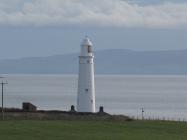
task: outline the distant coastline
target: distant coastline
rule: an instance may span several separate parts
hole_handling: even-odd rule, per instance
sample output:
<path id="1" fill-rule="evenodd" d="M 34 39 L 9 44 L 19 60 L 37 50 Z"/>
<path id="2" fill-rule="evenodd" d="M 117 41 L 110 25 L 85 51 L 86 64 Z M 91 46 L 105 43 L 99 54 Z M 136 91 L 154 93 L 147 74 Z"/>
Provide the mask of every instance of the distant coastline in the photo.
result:
<path id="1" fill-rule="evenodd" d="M 96 74 L 113 74 L 117 75 L 121 74 L 136 75 L 187 75 L 187 50 L 155 51 L 136 51 L 121 49 L 112 49 L 108 50 L 103 50 L 94 52 L 95 56 Z M 79 54 L 73 54 L 57 55 L 45 57 L 35 57 L 7 60 L 0 60 L 0 74 L 78 74 L 78 58 Z"/>

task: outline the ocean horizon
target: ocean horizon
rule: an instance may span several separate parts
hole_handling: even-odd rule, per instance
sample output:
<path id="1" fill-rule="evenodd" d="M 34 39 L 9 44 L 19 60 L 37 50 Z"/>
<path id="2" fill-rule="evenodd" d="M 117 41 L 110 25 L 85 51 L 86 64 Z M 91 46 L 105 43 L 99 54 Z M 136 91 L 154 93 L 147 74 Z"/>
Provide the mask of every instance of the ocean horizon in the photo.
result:
<path id="1" fill-rule="evenodd" d="M 112 114 L 119 114 L 137 117 L 141 118 L 142 108 L 144 108 L 144 118 L 158 118 L 183 119 L 187 120 L 187 75 L 95 75 L 96 93 L 96 110 L 98 111 L 99 107 L 103 106 L 105 111 Z M 5 86 L 4 95 L 4 106 L 7 107 L 22 108 L 22 102 L 30 102 L 37 106 L 39 110 L 62 110 L 66 111 L 70 110 L 71 105 L 76 105 L 77 92 L 78 80 L 78 75 L 62 75 L 52 74 L 48 75 L 44 74 L 2 74 L 1 76 L 3 81 L 7 81 L 8 85 Z"/>

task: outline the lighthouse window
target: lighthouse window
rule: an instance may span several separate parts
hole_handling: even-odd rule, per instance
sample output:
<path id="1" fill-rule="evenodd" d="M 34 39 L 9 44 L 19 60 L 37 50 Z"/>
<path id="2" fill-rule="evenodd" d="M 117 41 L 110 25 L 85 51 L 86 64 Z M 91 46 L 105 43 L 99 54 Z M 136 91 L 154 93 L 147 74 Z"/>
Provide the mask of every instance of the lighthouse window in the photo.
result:
<path id="1" fill-rule="evenodd" d="M 92 50 L 91 46 L 88 46 L 88 53 L 91 53 L 92 51 Z"/>
<path id="2" fill-rule="evenodd" d="M 85 89 L 86 92 L 88 92 L 88 89 Z"/>

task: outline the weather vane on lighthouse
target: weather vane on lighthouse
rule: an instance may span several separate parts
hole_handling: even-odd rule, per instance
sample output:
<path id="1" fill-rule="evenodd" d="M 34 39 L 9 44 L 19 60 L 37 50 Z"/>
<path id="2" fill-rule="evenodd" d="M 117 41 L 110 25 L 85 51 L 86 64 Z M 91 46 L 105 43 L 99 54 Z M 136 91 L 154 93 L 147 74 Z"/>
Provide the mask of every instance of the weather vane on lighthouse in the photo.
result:
<path id="1" fill-rule="evenodd" d="M 95 89 L 94 72 L 94 57 L 92 49 L 92 43 L 88 37 L 86 36 L 83 40 L 81 44 L 81 52 L 79 58 L 79 72 L 78 85 L 78 89 L 77 106 L 77 111 L 80 112 L 95 112 Z"/>

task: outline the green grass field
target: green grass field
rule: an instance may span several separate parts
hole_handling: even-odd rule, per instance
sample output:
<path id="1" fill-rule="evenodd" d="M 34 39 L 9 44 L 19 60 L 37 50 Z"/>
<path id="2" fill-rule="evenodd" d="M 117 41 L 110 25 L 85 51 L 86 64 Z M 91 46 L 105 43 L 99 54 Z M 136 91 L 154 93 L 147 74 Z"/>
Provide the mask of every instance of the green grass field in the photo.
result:
<path id="1" fill-rule="evenodd" d="M 171 122 L 149 121 L 141 121 L 119 122 L 95 121 L 0 121 L 0 140 L 187 140 L 187 123 L 177 122 Z"/>

